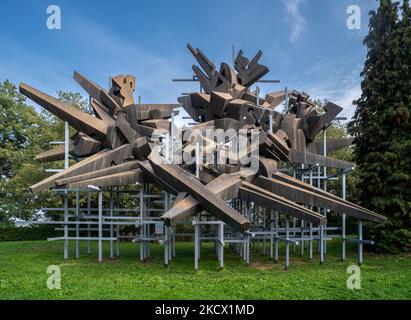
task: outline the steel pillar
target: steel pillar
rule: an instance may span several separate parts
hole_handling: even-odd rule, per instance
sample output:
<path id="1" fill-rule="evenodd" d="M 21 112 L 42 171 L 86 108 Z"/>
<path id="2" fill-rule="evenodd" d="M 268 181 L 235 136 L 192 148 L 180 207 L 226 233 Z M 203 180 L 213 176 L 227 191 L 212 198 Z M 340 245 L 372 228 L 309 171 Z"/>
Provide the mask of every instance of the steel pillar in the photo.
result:
<path id="1" fill-rule="evenodd" d="M 68 191 L 66 188 L 64 195 L 64 223 L 65 221 L 64 228 L 64 258 L 65 260 L 68 259 L 68 217 Z"/>
<path id="2" fill-rule="evenodd" d="M 285 270 L 288 270 L 289 268 L 289 218 L 290 217 L 286 216 L 285 225 L 286 223 L 285 230 L 286 249 L 285 252 Z"/>
<path id="3" fill-rule="evenodd" d="M 98 258 L 99 262 L 102 262 L 103 260 L 102 244 L 103 232 L 103 195 L 102 191 L 99 191 L 98 194 L 98 241 Z"/>
<path id="4" fill-rule="evenodd" d="M 363 234 L 362 221 L 360 220 L 358 220 L 358 265 L 361 266 L 363 262 Z"/>
<path id="5" fill-rule="evenodd" d="M 346 214 L 343 214 L 342 217 L 342 260 L 343 262 L 346 258 Z M 346 175 L 344 172 L 342 175 L 342 197 L 345 201 L 346 197 Z"/>

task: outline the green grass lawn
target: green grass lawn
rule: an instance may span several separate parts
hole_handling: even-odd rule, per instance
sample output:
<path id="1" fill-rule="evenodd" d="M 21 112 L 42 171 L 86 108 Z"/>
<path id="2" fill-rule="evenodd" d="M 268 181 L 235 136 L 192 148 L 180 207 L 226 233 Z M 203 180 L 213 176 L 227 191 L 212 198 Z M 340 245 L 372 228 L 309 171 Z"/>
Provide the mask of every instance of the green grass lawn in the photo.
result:
<path id="1" fill-rule="evenodd" d="M 97 245 L 93 243 L 93 255 L 86 256 L 86 243 L 82 243 L 82 258 L 74 259 L 74 243 L 70 244 L 70 259 L 66 261 L 62 260 L 63 246 L 62 242 L 31 241 L 25 242 L 0 242 L 0 299 L 411 299 L 411 255 L 393 256 L 385 256 L 365 253 L 365 262 L 361 269 L 362 275 L 362 289 L 353 291 L 346 288 L 347 267 L 356 262 L 355 246 L 349 247 L 348 261 L 340 262 L 340 241 L 329 242 L 329 251 L 324 265 L 320 266 L 317 254 L 311 262 L 307 254 L 302 258 L 297 253 L 291 256 L 291 267 L 289 271 L 284 271 L 283 259 L 277 266 L 267 258 L 252 252 L 251 265 L 246 267 L 240 258 L 229 248 L 225 249 L 225 268 L 220 270 L 211 244 L 204 244 L 198 273 L 193 270 L 193 243 L 177 243 L 177 256 L 168 268 L 163 267 L 162 248 L 159 244 L 152 245 L 152 257 L 150 261 L 143 263 L 139 261 L 139 244 L 121 243 L 121 257 L 114 260 L 105 259 L 103 263 L 97 262 Z M 61 266 L 61 290 L 49 290 L 46 285 L 47 275 L 46 268 L 52 264 Z M 108 246 L 106 242 L 104 255 L 108 257 Z M 284 257 L 282 248 L 280 258 Z"/>

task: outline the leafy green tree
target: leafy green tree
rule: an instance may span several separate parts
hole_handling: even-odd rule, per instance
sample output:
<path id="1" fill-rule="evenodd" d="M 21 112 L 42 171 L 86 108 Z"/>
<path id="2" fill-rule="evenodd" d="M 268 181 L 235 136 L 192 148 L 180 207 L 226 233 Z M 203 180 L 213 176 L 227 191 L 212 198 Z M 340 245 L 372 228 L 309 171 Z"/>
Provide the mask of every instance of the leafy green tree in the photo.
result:
<path id="1" fill-rule="evenodd" d="M 382 251 L 395 253 L 409 250 L 411 246 L 411 115 L 411 28 L 410 24 L 411 14 L 408 0 L 404 0 L 401 9 L 399 3 L 386 0 L 381 1 L 377 12 L 370 12 L 369 32 L 364 41 L 368 51 L 362 75 L 363 79 L 362 84 L 362 95 L 355 103 L 357 107 L 353 120 L 349 126 L 349 131 L 355 138 L 354 157 L 358 166 L 358 175 L 359 183 L 358 194 L 361 204 L 370 209 L 383 214 L 389 219 L 384 225 L 374 226 L 369 226 L 368 230 L 370 235 L 376 242 L 376 248 Z"/>
<path id="2" fill-rule="evenodd" d="M 50 131 L 40 133 L 42 127 L 48 128 L 47 124 L 42 117 L 39 116 L 33 107 L 29 106 L 25 103 L 25 97 L 20 94 L 15 86 L 7 80 L 0 84 L 0 168 L 1 172 L 0 181 L 0 221 L 6 221 L 12 216 L 18 217 L 23 216 L 28 216 L 28 209 L 35 200 L 25 190 L 27 185 L 42 177 L 43 168 L 39 165 L 34 162 L 35 154 L 39 152 L 45 145 L 42 140 L 50 137 Z"/>
<path id="3" fill-rule="evenodd" d="M 64 140 L 64 123 L 46 111 L 39 113 L 31 106 L 27 104 L 24 96 L 19 93 L 15 85 L 7 80 L 0 84 L 0 215 L 0 223 L 6 222 L 12 217 L 28 219 L 41 207 L 53 207 L 61 205 L 61 198 L 50 192 L 45 192 L 35 195 L 29 190 L 29 186 L 47 177 L 46 168 L 52 167 L 57 168 L 62 168 L 62 162 L 40 164 L 34 159 L 36 155 L 50 148 L 50 141 Z M 58 92 L 59 98 L 81 109 L 87 109 L 87 101 L 82 98 L 80 94 L 68 92 Z"/>

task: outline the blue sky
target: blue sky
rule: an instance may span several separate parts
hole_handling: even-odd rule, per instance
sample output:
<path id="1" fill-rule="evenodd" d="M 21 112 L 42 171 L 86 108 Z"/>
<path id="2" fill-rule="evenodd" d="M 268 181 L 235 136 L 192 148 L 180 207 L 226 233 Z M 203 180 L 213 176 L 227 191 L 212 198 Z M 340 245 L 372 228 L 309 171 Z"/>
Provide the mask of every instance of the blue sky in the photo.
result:
<path id="1" fill-rule="evenodd" d="M 345 107 L 344 116 L 353 115 L 352 101 L 360 95 L 360 75 L 366 52 L 362 42 L 368 28 L 368 11 L 377 7 L 376 0 L 287 0 L 246 1 L 240 0 L 200 1 L 194 0 L 110 1 L 2 0 L 0 14 L 0 81 L 8 79 L 16 83 L 23 81 L 53 95 L 60 89 L 84 93 L 72 78 L 72 71 L 76 70 L 107 88 L 110 75 L 131 73 L 137 77 L 136 97 L 141 94 L 143 103 L 173 103 L 181 93 L 198 89 L 195 84 L 170 82 L 172 78 L 191 77 L 194 60 L 186 48 L 187 41 L 201 49 L 218 65 L 222 61 L 232 62 L 231 50 L 233 43 L 237 49 L 242 48 L 247 56 L 252 56 L 260 49 L 264 52 L 261 62 L 271 69 L 266 78 L 282 80 L 280 84 L 261 85 L 262 93 L 288 88 L 307 91 L 314 98 L 327 98 Z M 46 27 L 47 7 L 52 4 L 60 6 L 62 13 L 62 30 L 50 30 Z M 347 7 L 352 4 L 360 6 L 362 13 L 360 30 L 350 30 L 346 27 Z"/>

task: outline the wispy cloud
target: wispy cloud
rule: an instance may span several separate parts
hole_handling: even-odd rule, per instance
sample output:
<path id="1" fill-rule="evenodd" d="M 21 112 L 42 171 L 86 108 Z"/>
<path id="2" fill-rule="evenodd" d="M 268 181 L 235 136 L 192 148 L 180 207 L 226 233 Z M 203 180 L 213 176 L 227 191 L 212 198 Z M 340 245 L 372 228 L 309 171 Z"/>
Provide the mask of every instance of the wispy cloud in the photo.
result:
<path id="1" fill-rule="evenodd" d="M 353 117 L 355 110 L 355 106 L 353 105 L 353 101 L 358 99 L 361 96 L 362 92 L 360 84 L 359 84 L 355 86 L 344 90 L 342 95 L 335 101 L 335 103 L 343 107 L 344 109 L 341 114 L 341 116 L 347 117 L 349 119 Z"/>
<path id="2" fill-rule="evenodd" d="M 304 83 L 300 82 L 298 88 L 302 89 L 309 93 L 313 99 L 329 100 L 341 106 L 344 109 L 340 115 L 349 119 L 354 115 L 355 107 L 352 102 L 361 96 L 361 78 L 359 75 L 362 68 L 362 63 L 356 63 L 354 58 L 344 60 L 342 59 L 335 59 L 328 61 L 323 61 L 320 63 L 314 65 L 307 70 L 306 74 L 310 80 L 305 79 Z"/>
<path id="3" fill-rule="evenodd" d="M 358 99 L 362 95 L 361 86 L 359 82 L 355 83 L 348 84 L 342 87 L 341 86 L 337 87 L 316 86 L 308 89 L 307 92 L 310 93 L 312 98 L 316 99 L 332 101 L 343 108 L 343 110 L 339 116 L 346 117 L 349 119 L 354 115 L 355 110 L 355 106 L 353 105 L 353 101 Z"/>
<path id="4" fill-rule="evenodd" d="M 305 18 L 301 15 L 300 10 L 300 4 L 304 1 L 302 0 L 282 0 L 285 5 L 287 13 L 290 15 L 290 21 L 292 24 L 292 29 L 290 37 L 290 42 L 295 42 L 299 37 L 301 33 L 305 31 L 306 23 L 306 22 Z"/>

